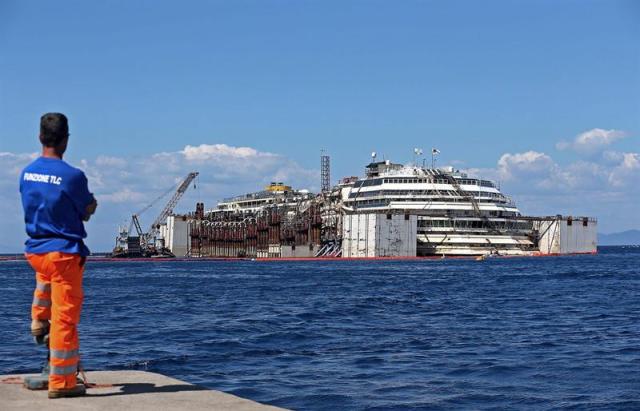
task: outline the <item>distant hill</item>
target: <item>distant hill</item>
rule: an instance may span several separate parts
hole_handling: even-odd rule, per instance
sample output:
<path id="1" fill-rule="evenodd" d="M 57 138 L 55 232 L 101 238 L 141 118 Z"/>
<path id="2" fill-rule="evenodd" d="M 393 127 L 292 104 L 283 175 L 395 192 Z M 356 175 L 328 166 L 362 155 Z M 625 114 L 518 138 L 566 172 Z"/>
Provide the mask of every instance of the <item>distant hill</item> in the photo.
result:
<path id="1" fill-rule="evenodd" d="M 598 233 L 598 245 L 640 245 L 640 230 L 628 230 L 622 232 L 607 234 Z"/>

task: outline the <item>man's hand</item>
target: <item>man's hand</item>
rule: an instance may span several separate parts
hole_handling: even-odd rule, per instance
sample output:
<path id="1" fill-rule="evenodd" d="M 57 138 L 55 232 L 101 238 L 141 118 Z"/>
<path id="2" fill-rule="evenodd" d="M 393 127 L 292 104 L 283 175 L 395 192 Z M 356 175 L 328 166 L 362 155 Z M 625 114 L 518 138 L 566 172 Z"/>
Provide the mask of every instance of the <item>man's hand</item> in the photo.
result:
<path id="1" fill-rule="evenodd" d="M 93 201 L 87 206 L 85 210 L 85 214 L 83 219 L 85 222 L 89 221 L 90 217 L 95 213 L 98 203 L 94 196 Z"/>

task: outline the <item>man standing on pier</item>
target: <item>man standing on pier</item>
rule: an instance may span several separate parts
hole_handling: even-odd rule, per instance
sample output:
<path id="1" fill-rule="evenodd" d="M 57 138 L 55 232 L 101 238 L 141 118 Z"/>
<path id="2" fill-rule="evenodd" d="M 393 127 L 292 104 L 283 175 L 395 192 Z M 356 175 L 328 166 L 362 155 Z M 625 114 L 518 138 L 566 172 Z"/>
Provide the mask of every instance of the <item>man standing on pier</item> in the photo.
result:
<path id="1" fill-rule="evenodd" d="M 73 397 L 85 395 L 85 386 L 77 383 L 79 357 L 78 326 L 83 298 L 82 281 L 85 260 L 89 252 L 83 241 L 86 236 L 83 221 L 87 221 L 96 210 L 97 202 L 88 189 L 87 179 L 82 171 L 71 166 L 62 160 L 69 139 L 68 122 L 65 115 L 58 113 L 47 113 L 41 117 L 39 138 L 42 145 L 42 155 L 24 169 L 20 178 L 20 190 L 28 239 L 25 244 L 25 254 L 36 274 L 36 284 L 31 312 L 32 319 L 31 332 L 35 337 L 42 337 L 49 333 L 50 364 L 48 390 L 49 398 Z"/>

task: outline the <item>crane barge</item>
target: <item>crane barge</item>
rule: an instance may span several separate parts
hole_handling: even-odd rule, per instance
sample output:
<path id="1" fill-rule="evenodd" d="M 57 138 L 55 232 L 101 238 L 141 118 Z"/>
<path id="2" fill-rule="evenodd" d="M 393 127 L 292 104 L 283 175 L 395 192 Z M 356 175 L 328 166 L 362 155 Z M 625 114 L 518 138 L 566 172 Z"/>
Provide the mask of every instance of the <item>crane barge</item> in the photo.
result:
<path id="1" fill-rule="evenodd" d="M 153 222 L 147 231 L 143 232 L 139 218 L 140 215 L 149 209 L 165 196 L 174 191 L 175 186 L 168 190 L 142 209 L 131 216 L 129 227 L 121 227 L 116 238 L 116 243 L 110 257 L 117 258 L 164 257 L 175 257 L 171 251 L 164 244 L 164 239 L 160 237 L 160 226 L 166 221 L 168 216 L 172 214 L 173 210 L 190 185 L 198 175 L 198 172 L 190 172 L 177 187 L 173 195 Z M 133 235 L 133 229 L 135 229 L 135 235 Z"/>

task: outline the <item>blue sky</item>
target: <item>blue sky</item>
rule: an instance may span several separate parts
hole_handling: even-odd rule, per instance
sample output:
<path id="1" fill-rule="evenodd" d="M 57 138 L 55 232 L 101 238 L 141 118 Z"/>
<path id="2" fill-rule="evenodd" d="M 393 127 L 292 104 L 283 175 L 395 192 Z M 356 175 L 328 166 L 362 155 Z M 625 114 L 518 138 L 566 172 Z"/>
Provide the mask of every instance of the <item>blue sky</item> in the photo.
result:
<path id="1" fill-rule="evenodd" d="M 372 150 L 400 162 L 411 161 L 413 147 L 441 149 L 440 164 L 449 164 L 504 181 L 505 192 L 513 194 L 525 214 L 574 213 L 598 216 L 603 233 L 640 227 L 637 209 L 640 118 L 640 3 L 631 1 L 247 1 L 168 2 L 156 1 L 6 1 L 0 2 L 0 152 L 2 213 L 16 213 L 16 182 L 10 179 L 37 149 L 38 116 L 47 111 L 62 111 L 70 117 L 72 136 L 67 161 L 86 169 L 101 203 L 101 212 L 91 224 L 89 244 L 99 249 L 109 249 L 117 223 L 195 167 L 202 173 L 198 188 L 181 203 L 181 210 L 190 210 L 196 198 L 213 207 L 216 200 L 241 190 L 255 189 L 275 177 L 309 188 L 318 188 L 319 150 L 325 148 L 331 153 L 333 178 L 360 173 Z M 19 249 L 24 236 L 19 222 L 3 222 L 0 251 Z M 196 156 L 185 154 L 187 145 L 200 148 Z"/>

